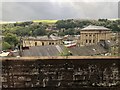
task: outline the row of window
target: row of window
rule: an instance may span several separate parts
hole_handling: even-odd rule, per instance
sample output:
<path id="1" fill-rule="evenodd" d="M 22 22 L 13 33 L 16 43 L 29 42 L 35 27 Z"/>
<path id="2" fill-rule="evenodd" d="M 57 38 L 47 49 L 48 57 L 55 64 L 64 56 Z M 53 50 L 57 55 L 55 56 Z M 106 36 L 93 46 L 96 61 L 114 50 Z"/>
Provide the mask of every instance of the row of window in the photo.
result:
<path id="1" fill-rule="evenodd" d="M 54 45 L 55 43 L 51 42 L 53 43 L 50 42 L 49 45 Z M 35 46 L 37 46 L 37 42 L 35 42 Z M 42 42 L 42 46 L 44 46 L 44 42 Z M 58 43 L 56 43 L 56 44 L 57 44 Z"/>
<path id="2" fill-rule="evenodd" d="M 85 35 L 88 36 L 92 36 L 90 33 L 89 35 Z M 95 36 L 95 35 L 96 34 L 92 35 Z"/>
<path id="3" fill-rule="evenodd" d="M 87 40 L 86 38 L 86 43 L 95 43 L 95 40 Z"/>

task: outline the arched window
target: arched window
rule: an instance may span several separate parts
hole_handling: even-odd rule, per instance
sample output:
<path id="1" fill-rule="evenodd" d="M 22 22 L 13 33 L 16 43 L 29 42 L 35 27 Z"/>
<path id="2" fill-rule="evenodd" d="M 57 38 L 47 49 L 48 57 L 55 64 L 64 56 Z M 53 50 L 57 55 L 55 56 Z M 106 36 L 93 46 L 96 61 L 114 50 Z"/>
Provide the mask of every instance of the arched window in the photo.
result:
<path id="1" fill-rule="evenodd" d="M 48 44 L 51 45 L 51 42 Z"/>
<path id="2" fill-rule="evenodd" d="M 51 44 L 54 45 L 54 43 Z"/>
<path id="3" fill-rule="evenodd" d="M 91 40 L 89 40 L 89 43 L 91 43 Z"/>
<path id="4" fill-rule="evenodd" d="M 44 42 L 42 42 L 42 46 L 44 46 Z"/>
<path id="5" fill-rule="evenodd" d="M 37 46 L 37 42 L 35 42 L 35 46 Z"/>

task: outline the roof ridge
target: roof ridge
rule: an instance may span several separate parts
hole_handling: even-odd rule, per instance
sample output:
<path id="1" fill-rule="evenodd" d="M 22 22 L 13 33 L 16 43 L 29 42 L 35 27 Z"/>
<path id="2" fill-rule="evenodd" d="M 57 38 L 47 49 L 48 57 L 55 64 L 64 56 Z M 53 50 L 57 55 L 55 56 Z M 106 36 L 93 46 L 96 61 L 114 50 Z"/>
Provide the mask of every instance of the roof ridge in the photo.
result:
<path id="1" fill-rule="evenodd" d="M 103 26 L 90 25 L 86 27 L 80 30 L 110 30 L 110 29 Z"/>

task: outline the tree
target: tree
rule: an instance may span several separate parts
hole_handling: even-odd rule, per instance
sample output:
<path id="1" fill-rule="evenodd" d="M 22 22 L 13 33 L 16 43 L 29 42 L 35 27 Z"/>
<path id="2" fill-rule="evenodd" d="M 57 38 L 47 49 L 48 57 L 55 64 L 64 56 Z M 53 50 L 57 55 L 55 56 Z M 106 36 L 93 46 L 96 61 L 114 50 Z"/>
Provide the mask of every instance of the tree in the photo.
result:
<path id="1" fill-rule="evenodd" d="M 15 35 L 22 36 L 29 36 L 30 32 L 29 28 L 27 27 L 21 27 L 17 28 L 15 32 L 17 34 Z"/>
<path id="2" fill-rule="evenodd" d="M 46 35 L 45 27 L 41 26 L 40 27 L 34 30 L 33 33 L 35 36 L 41 36 Z"/>
<path id="3" fill-rule="evenodd" d="M 27 21 L 25 22 L 18 22 L 14 23 L 14 26 L 22 26 L 23 27 L 31 25 L 33 22 L 31 21 Z"/>
<path id="4" fill-rule="evenodd" d="M 2 42 L 2 50 L 6 50 L 11 48 L 11 45 L 10 44 L 6 42 Z"/>
<path id="5" fill-rule="evenodd" d="M 66 29 L 64 33 L 66 34 L 64 35 L 74 35 L 74 30 L 72 29 L 68 29 L 67 30 Z"/>
<path id="6" fill-rule="evenodd" d="M 4 38 L 3 40 L 12 46 L 12 45 L 15 46 L 18 44 L 18 40 L 17 36 L 13 35 L 15 34 L 8 33 Z"/>

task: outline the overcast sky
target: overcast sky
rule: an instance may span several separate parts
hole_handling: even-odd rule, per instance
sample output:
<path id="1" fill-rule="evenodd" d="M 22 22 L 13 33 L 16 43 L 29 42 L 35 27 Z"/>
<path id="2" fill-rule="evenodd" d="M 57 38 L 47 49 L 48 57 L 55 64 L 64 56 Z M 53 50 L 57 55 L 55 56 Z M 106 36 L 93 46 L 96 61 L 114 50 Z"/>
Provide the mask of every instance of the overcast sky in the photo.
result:
<path id="1" fill-rule="evenodd" d="M 0 20 L 5 21 L 25 21 L 43 19 L 92 19 L 105 18 L 109 19 L 118 18 L 118 2 L 67 2 L 62 2 L 65 0 L 63 0 L 60 2 L 53 2 L 56 0 L 50 0 L 46 2 L 2 2 L 2 18 L 0 18 Z M 86 0 L 81 0 L 84 1 Z"/>

